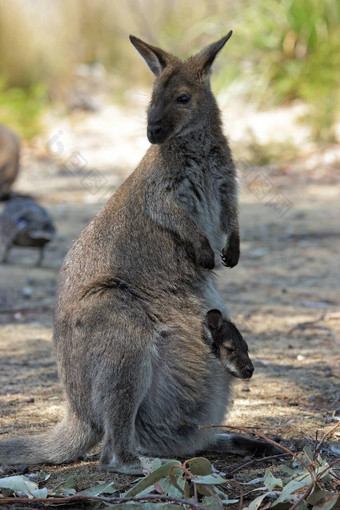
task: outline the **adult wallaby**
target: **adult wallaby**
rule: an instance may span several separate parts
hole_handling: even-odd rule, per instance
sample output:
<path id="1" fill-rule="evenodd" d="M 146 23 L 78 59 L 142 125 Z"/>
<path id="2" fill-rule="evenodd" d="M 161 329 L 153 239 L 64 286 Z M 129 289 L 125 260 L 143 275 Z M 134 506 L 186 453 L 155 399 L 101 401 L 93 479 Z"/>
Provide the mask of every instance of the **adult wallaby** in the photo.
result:
<path id="1" fill-rule="evenodd" d="M 54 328 L 54 338 L 60 377 L 66 391 L 67 411 L 64 420 L 51 431 L 43 435 L 0 441 L 0 463 L 60 463 L 76 459 L 103 438 L 103 445 L 100 463 L 101 469 L 125 473 L 141 474 L 138 452 L 153 456 L 191 455 L 210 446 L 220 452 L 254 452 L 254 442 L 264 453 L 272 448 L 255 441 L 234 438 L 229 435 L 216 435 L 216 429 L 199 430 L 197 426 L 221 423 L 228 407 L 230 394 L 230 376 L 211 351 L 204 337 L 209 333 L 204 326 L 205 310 L 223 306 L 214 286 L 212 270 L 222 255 L 225 265 L 232 266 L 238 263 L 239 249 L 235 172 L 227 142 L 222 133 L 219 111 L 209 85 L 210 68 L 216 56 L 230 37 L 231 33 L 184 62 L 173 56 L 132 36 L 131 40 L 156 76 L 148 117 L 148 138 L 152 144 L 138 167 L 74 242 L 60 272 Z"/>
<path id="2" fill-rule="evenodd" d="M 211 347 L 212 351 L 218 358 L 228 373 L 235 377 L 244 379 L 248 379 L 252 377 L 254 371 L 254 367 L 248 354 L 248 346 L 235 324 L 228 320 L 223 319 L 221 312 L 218 310 L 210 310 L 207 314 L 207 323 L 211 333 L 213 341 Z"/>

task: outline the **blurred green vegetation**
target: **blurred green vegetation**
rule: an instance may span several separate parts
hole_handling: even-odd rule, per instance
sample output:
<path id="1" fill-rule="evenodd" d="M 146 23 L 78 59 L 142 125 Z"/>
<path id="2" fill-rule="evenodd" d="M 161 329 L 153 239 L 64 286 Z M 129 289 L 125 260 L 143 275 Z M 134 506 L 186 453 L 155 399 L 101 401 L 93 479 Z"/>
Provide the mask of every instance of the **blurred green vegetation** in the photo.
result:
<path id="1" fill-rule="evenodd" d="M 217 93 L 238 82 L 240 94 L 260 107 L 265 108 L 299 99 L 310 104 L 309 114 L 303 119 L 312 126 L 314 138 L 328 141 L 334 139 L 334 124 L 340 109 L 340 0 L 222 0 L 196 0 L 194 4 L 189 0 L 128 0 L 119 3 L 107 0 L 5 0 L 0 0 L 0 119 L 19 130 L 24 137 L 31 137 L 40 130 L 42 114 L 50 102 L 64 98 L 74 79 L 76 64 L 102 62 L 108 72 L 108 82 L 115 97 L 127 99 L 126 90 L 135 86 L 151 85 L 152 77 L 127 39 L 129 32 L 180 55 L 187 56 L 222 35 L 232 27 L 234 34 L 223 57 L 217 60 L 213 86 Z"/>
<path id="2" fill-rule="evenodd" d="M 41 83 L 32 84 L 26 87 L 6 87 L 5 82 L 0 82 L 0 112 L 1 124 L 9 125 L 22 136 L 29 139 L 41 132 L 42 128 L 42 116 L 47 106 L 47 89 L 45 84 Z"/>

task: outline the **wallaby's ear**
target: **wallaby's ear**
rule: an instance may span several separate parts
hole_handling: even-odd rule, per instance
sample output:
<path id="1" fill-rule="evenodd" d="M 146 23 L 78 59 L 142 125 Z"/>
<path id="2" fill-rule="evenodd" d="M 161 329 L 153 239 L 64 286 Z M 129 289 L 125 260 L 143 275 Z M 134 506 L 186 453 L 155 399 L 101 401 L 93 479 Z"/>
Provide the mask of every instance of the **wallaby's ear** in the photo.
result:
<path id="1" fill-rule="evenodd" d="M 222 315 L 220 311 L 216 309 L 211 309 L 207 314 L 207 320 L 209 328 L 213 331 L 218 330 L 222 327 L 223 323 L 223 319 Z"/>
<path id="2" fill-rule="evenodd" d="M 211 44 L 204 48 L 197 54 L 191 59 L 198 71 L 199 77 L 204 81 L 209 77 L 212 65 L 217 55 L 232 35 L 232 31 L 228 31 L 230 32 L 225 36 L 216 42 Z"/>
<path id="3" fill-rule="evenodd" d="M 176 57 L 175 57 L 159 48 L 144 42 L 138 38 L 132 35 L 129 36 L 131 42 L 144 59 L 152 72 L 158 77 L 161 73 L 170 62 L 176 60 Z"/>

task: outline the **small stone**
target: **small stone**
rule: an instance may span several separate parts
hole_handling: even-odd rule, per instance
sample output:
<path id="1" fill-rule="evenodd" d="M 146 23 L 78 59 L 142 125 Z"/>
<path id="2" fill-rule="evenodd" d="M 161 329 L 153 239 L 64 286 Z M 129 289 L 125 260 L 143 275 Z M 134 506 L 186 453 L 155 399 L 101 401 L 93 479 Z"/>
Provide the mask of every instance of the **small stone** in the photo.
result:
<path id="1" fill-rule="evenodd" d="M 242 389 L 243 392 L 250 392 L 250 388 L 247 386 L 243 386 Z"/>
<path id="2" fill-rule="evenodd" d="M 34 397 L 30 397 L 26 399 L 26 403 L 34 403 L 35 400 Z"/>
<path id="3" fill-rule="evenodd" d="M 302 361 L 306 359 L 304 355 L 299 354 L 298 356 L 297 354 L 297 359 L 298 361 Z"/>
<path id="4" fill-rule="evenodd" d="M 317 399 L 316 398 L 314 395 L 310 395 L 308 399 L 308 402 L 312 403 L 313 402 Z"/>
<path id="5" fill-rule="evenodd" d="M 289 404 L 287 405 L 292 406 L 299 406 L 299 403 L 295 401 L 291 401 L 287 403 Z"/>
<path id="6" fill-rule="evenodd" d="M 324 377 L 331 377 L 332 375 L 332 373 L 330 369 L 326 369 L 324 373 Z"/>
<path id="7" fill-rule="evenodd" d="M 24 287 L 22 290 L 22 296 L 27 299 L 31 298 L 32 294 L 32 291 L 30 287 Z"/>

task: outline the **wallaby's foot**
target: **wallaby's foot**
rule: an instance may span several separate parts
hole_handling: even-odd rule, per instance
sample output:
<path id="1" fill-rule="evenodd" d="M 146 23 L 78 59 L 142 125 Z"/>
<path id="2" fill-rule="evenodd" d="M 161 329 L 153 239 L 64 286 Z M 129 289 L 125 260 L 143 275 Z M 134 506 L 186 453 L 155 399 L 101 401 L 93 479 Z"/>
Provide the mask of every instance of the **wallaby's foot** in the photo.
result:
<path id="1" fill-rule="evenodd" d="M 256 457 L 262 457 L 280 454 L 284 452 L 283 451 L 271 443 L 259 440 L 255 440 L 247 438 L 240 436 L 235 436 L 233 439 L 233 444 L 237 447 L 238 444 L 240 448 L 245 448 L 246 452 Z"/>
<path id="2" fill-rule="evenodd" d="M 122 474 L 135 475 L 143 475 L 142 465 L 139 457 L 129 453 L 125 453 L 118 456 L 118 455 L 113 454 L 110 459 L 105 458 L 101 458 L 99 467 L 101 471 L 110 472 L 114 472 Z"/>
<path id="3" fill-rule="evenodd" d="M 240 257 L 240 239 L 238 234 L 234 234 L 232 233 L 229 238 L 227 246 L 222 250 L 222 254 L 221 256 L 223 264 L 227 267 L 232 268 L 237 265 Z"/>
<path id="4" fill-rule="evenodd" d="M 215 442 L 210 449 L 210 451 L 240 455 L 251 455 L 259 457 L 281 454 L 283 451 L 271 443 L 252 439 L 235 434 L 218 434 Z"/>

